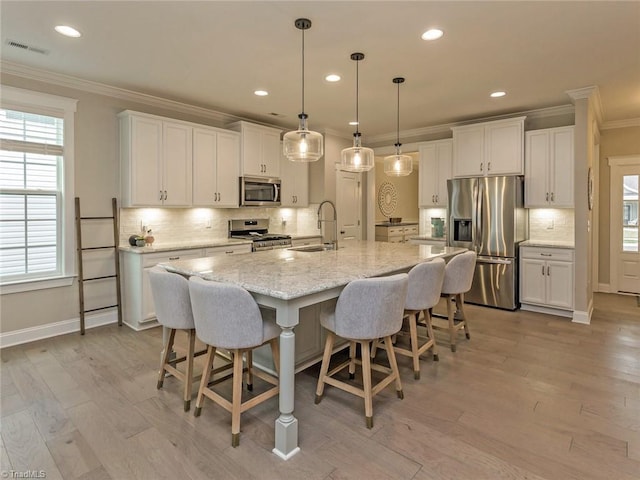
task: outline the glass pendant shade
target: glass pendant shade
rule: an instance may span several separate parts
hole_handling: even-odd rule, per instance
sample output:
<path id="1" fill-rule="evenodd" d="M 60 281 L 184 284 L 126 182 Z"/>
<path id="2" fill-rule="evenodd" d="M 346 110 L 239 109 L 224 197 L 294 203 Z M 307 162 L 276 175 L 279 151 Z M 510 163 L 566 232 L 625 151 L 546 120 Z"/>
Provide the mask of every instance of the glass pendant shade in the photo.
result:
<path id="1" fill-rule="evenodd" d="M 406 176 L 411 174 L 413 169 L 412 166 L 412 157 L 402 154 L 400 148 L 396 146 L 396 154 L 388 156 L 384 158 L 384 171 L 387 176 Z"/>
<path id="2" fill-rule="evenodd" d="M 393 79 L 393 83 L 397 85 L 397 140 L 395 144 L 396 154 L 384 157 L 384 171 L 387 176 L 406 176 L 411 174 L 413 169 L 412 164 L 412 159 L 410 156 L 401 154 L 401 144 L 399 140 L 399 112 L 400 108 L 399 91 L 400 84 L 404 83 L 405 79 L 402 77 L 397 77 Z"/>
<path id="3" fill-rule="evenodd" d="M 286 158 L 295 162 L 311 162 L 319 160 L 323 155 L 323 138 L 321 134 L 308 130 L 306 126 L 306 118 L 301 118 L 298 130 L 287 132 L 283 137 L 283 152 Z"/>
<path id="4" fill-rule="evenodd" d="M 289 160 L 295 162 L 313 162 L 319 160 L 323 155 L 323 136 L 319 133 L 308 130 L 306 122 L 308 117 L 304 112 L 304 31 L 311 27 L 311 20 L 304 18 L 299 18 L 294 22 L 295 27 L 302 31 L 302 112 L 298 115 L 299 119 L 299 126 L 297 130 L 288 132 L 283 136 L 283 154 Z"/>
<path id="5" fill-rule="evenodd" d="M 360 134 L 356 133 L 354 136 L 354 143 L 353 147 L 343 149 L 341 153 L 341 170 L 353 172 L 361 172 L 371 170 L 375 165 L 375 159 L 374 152 L 371 148 L 363 147 L 362 148 Z"/>

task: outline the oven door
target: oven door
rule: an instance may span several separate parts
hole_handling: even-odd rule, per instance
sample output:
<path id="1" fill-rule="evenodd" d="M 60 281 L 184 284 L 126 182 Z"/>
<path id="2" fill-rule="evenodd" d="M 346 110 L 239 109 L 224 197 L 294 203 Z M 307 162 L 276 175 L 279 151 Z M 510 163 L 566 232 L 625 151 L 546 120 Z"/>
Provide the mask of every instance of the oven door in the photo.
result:
<path id="1" fill-rule="evenodd" d="M 246 177 L 240 177 L 240 206 L 280 206 L 280 187 L 281 183 L 280 179 L 270 178 Z"/>

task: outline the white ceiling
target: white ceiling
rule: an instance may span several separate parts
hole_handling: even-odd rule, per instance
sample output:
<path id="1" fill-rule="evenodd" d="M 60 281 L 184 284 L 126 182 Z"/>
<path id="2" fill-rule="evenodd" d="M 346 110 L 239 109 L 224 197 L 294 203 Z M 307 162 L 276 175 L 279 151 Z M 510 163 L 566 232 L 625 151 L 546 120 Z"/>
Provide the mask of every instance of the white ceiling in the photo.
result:
<path id="1" fill-rule="evenodd" d="M 328 129 L 348 136 L 354 130 L 347 123 L 355 118 L 355 62 L 349 59 L 352 52 L 361 51 L 367 56 L 360 64 L 360 128 L 365 138 L 396 132 L 396 88 L 391 79 L 396 76 L 407 77 L 400 91 L 400 130 L 406 130 L 571 103 L 566 90 L 598 85 L 605 123 L 640 118 L 640 2 L 555 2 L 299 1 L 294 2 L 202 1 L 122 1 L 46 2 L 1 0 L 1 60 L 187 103 L 289 128 L 295 127 L 301 106 L 301 32 L 294 27 L 295 18 L 309 17 L 314 25 L 305 34 L 305 106 L 311 130 Z M 72 25 L 84 34 L 79 40 L 63 37 L 52 29 L 57 24 Z M 445 30 L 445 37 L 433 43 L 420 40 L 421 33 L 433 25 Z M 46 55 L 7 46 L 8 39 L 49 51 Z M 327 73 L 340 73 L 344 79 L 335 85 L 323 81 Z M 493 90 L 507 90 L 507 96 L 496 100 L 488 97 Z M 269 90 L 269 97 L 257 97 L 252 93 L 259 88 Z"/>

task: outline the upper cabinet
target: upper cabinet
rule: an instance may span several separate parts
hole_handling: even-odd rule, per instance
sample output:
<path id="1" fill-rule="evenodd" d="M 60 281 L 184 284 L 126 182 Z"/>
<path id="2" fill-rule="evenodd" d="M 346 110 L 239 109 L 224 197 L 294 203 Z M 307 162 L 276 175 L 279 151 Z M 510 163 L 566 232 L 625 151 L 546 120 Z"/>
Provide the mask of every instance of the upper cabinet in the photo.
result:
<path id="1" fill-rule="evenodd" d="M 509 119 L 475 124 L 457 127 L 452 127 L 453 135 L 453 177 L 511 175 L 524 175 L 524 122 L 525 116 Z"/>
<path id="2" fill-rule="evenodd" d="M 281 207 L 307 207 L 309 204 L 309 163 L 305 162 L 293 162 L 289 160 L 281 154 L 280 174 L 281 176 Z"/>
<path id="3" fill-rule="evenodd" d="M 120 129 L 121 193 L 122 207 L 151 206 L 190 206 L 192 194 L 192 127 L 188 124 L 130 111 L 119 113 Z"/>
<path id="4" fill-rule="evenodd" d="M 451 178 L 452 170 L 452 139 L 420 143 L 419 146 L 419 207 L 446 207 L 447 203 L 447 180 Z"/>
<path id="5" fill-rule="evenodd" d="M 193 133 L 193 206 L 237 207 L 239 202 L 239 177 L 240 137 L 238 133 L 207 127 L 195 127 Z"/>
<path id="6" fill-rule="evenodd" d="M 525 207 L 562 208 L 574 208 L 574 126 L 527 131 L 525 137 L 526 156 L 525 195 Z"/>
<path id="7" fill-rule="evenodd" d="M 275 128 L 267 127 L 246 122 L 241 121 L 229 125 L 230 129 L 240 132 L 241 138 L 241 166 L 240 170 L 242 176 L 276 177 L 280 177 L 280 130 Z"/>

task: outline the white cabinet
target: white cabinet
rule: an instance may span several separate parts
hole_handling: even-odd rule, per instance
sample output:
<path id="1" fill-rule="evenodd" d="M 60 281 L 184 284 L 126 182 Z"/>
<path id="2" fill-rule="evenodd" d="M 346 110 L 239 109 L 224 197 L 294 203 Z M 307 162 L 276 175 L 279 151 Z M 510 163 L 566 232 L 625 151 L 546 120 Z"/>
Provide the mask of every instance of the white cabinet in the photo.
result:
<path id="1" fill-rule="evenodd" d="M 135 330 L 150 328 L 157 325 L 153 300 L 148 273 L 151 268 L 159 263 L 189 258 L 197 258 L 202 256 L 202 249 L 189 249 L 147 254 L 131 253 L 125 252 L 121 253 L 123 305 L 123 322 Z"/>
<path id="2" fill-rule="evenodd" d="M 515 175 L 524 174 L 524 116 L 510 119 L 475 124 L 456 127 L 452 127 L 453 135 L 453 177 L 482 176 Z"/>
<path id="3" fill-rule="evenodd" d="M 525 207 L 531 208 L 536 207 L 547 208 L 551 207 L 562 208 L 574 208 L 574 126 L 563 127 L 529 131 L 525 133 Z"/>
<path id="4" fill-rule="evenodd" d="M 429 142 L 419 144 L 419 207 L 435 207 L 437 206 L 446 207 L 447 203 L 447 180 L 451 178 L 452 170 L 452 139 Z"/>
<path id="5" fill-rule="evenodd" d="M 543 247 L 524 247 L 520 248 L 520 266 L 521 270 L 520 283 L 520 301 L 524 310 L 531 310 L 570 316 L 574 306 L 574 249 Z"/>
<path id="6" fill-rule="evenodd" d="M 240 138 L 238 133 L 213 128 L 197 127 L 193 129 L 193 206 L 225 207 L 238 207 L 239 199 L 239 172 L 240 150 Z"/>
<path id="7" fill-rule="evenodd" d="M 246 122 L 241 121 L 233 124 L 229 125 L 230 129 L 240 132 L 241 136 L 241 171 L 243 176 L 280 177 L 280 130 L 275 128 L 267 127 Z"/>
<path id="8" fill-rule="evenodd" d="M 375 241 L 380 241 L 394 243 L 404 243 L 409 242 L 410 239 L 418 235 L 418 224 L 413 225 L 395 226 L 381 226 L 377 225 L 375 228 Z"/>
<path id="9" fill-rule="evenodd" d="M 309 204 L 309 164 L 305 162 L 294 162 L 290 161 L 281 155 L 280 175 L 281 181 L 281 207 L 307 207 Z"/>
<path id="10" fill-rule="evenodd" d="M 192 127 L 188 124 L 130 111 L 119 113 L 120 129 L 121 192 L 121 207 L 154 206 L 190 206 L 192 201 Z"/>
<path id="11" fill-rule="evenodd" d="M 300 246 L 313 245 L 322 243 L 322 237 L 320 236 L 313 236 L 315 237 L 296 238 L 292 238 L 291 243 L 292 243 L 292 247 Z"/>

